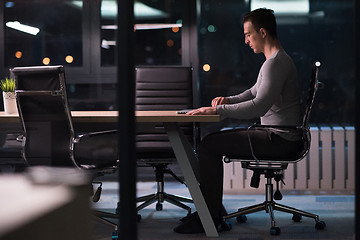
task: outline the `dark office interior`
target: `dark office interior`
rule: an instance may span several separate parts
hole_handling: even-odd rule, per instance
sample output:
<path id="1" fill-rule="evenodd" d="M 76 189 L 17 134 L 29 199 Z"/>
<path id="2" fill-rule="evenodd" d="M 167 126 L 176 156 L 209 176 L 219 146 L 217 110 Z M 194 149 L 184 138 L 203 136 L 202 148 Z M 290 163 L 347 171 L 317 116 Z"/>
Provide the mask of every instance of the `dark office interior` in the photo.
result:
<path id="1" fill-rule="evenodd" d="M 214 97 L 234 95 L 247 89 L 255 83 L 258 71 L 265 59 L 263 55 L 255 54 L 244 42 L 242 19 L 244 14 L 256 8 L 265 7 L 274 9 L 278 27 L 278 35 L 283 47 L 295 63 L 302 94 L 306 96 L 312 63 L 320 61 L 319 80 L 325 85 L 318 91 L 311 115 L 310 126 L 319 136 L 319 161 L 324 162 L 325 142 L 322 138 L 321 132 L 330 131 L 329 150 L 333 167 L 329 172 L 330 176 L 325 176 L 327 170 L 320 171 L 319 182 L 328 177 L 332 183 L 327 187 L 311 188 L 310 157 L 306 159 L 305 173 L 301 173 L 301 166 L 295 166 L 293 182 L 284 187 L 284 195 L 304 197 L 304 201 L 309 198 L 324 199 L 336 198 L 335 203 L 325 199 L 326 208 L 318 210 L 326 216 L 337 207 L 344 208 L 344 221 L 337 230 L 331 229 L 337 221 L 341 222 L 342 212 L 336 212 L 334 219 L 330 220 L 323 234 L 316 232 L 311 222 L 311 234 L 300 235 L 308 229 L 304 227 L 291 228 L 298 233 L 285 230 L 279 239 L 341 239 L 360 239 L 359 227 L 359 183 L 359 175 L 354 173 L 359 168 L 355 161 L 359 155 L 359 141 L 354 142 L 359 135 L 359 112 L 357 108 L 359 101 L 360 53 L 359 40 L 359 1 L 355 0 L 278 0 L 143 0 L 127 1 L 105 0 L 4 0 L 0 4 L 0 80 L 10 76 L 9 69 L 16 67 L 63 65 L 65 70 L 67 95 L 70 111 L 119 111 L 119 123 L 99 125 L 75 124 L 76 129 L 97 131 L 117 128 L 121 131 L 128 131 L 119 140 L 126 149 L 123 155 L 133 159 L 131 130 L 135 130 L 137 126 L 128 115 L 135 102 L 123 98 L 132 97 L 133 81 L 132 71 L 134 67 L 192 67 L 193 107 L 208 106 Z M 171 220 L 166 224 L 167 218 L 180 218 L 183 212 L 164 204 L 165 216 L 156 217 L 159 212 L 152 205 L 145 208 L 141 221 L 123 223 L 125 218 L 133 213 L 132 207 L 124 211 L 122 223 L 127 226 L 123 233 L 123 239 L 158 239 L 162 236 L 171 239 L 188 239 L 172 232 Z M 118 197 L 126 193 L 119 191 L 119 185 L 129 183 L 126 189 L 131 193 L 146 193 L 153 188 L 154 175 L 152 167 L 137 168 L 126 160 L 121 166 L 130 167 L 130 171 L 123 174 L 127 179 L 120 178 L 121 171 L 101 178 L 105 183 L 103 189 L 104 204 L 97 207 L 108 209 L 110 204 L 116 207 Z M 16 137 L 21 134 L 21 127 L 5 123 L 0 128 L 0 177 L 9 174 L 22 174 L 24 170 L 21 153 L 21 144 L 16 142 Z M 247 126 L 255 120 L 226 119 L 215 123 L 201 123 L 199 138 L 218 130 Z M 224 204 L 235 210 L 238 206 L 230 206 L 244 190 L 248 199 L 263 199 L 263 190 L 251 190 L 249 186 L 236 188 L 234 184 L 227 189 L 229 201 Z M 277 237 L 242 230 L 233 220 L 231 233 L 220 234 L 220 239 L 273 239 Z M 94 240 L 110 239 L 114 229 L 96 221 Z M 178 188 L 175 179 L 168 175 L 165 179 L 170 185 L 170 189 L 189 196 L 185 187 Z M 336 153 L 336 133 L 344 138 L 342 159 L 338 159 Z M 336 165 L 338 161 L 343 162 L 343 184 L 337 185 Z M 182 179 L 182 172 L 176 163 L 169 167 Z M 269 217 L 263 213 L 256 217 L 265 225 Z M 132 189 L 131 178 L 136 178 L 138 189 Z M 189 239 L 204 239 L 205 235 L 192 235 Z M 297 181 L 302 175 L 307 179 L 304 183 Z M 18 25 L 29 26 L 28 30 L 19 29 Z M 355 136 L 351 142 L 347 138 L 351 132 Z M 122 208 L 128 204 L 135 208 L 130 202 L 124 200 Z M 125 14 L 128 9 L 133 9 L 135 14 Z M 1 97 L 0 111 L 4 111 L 3 102 Z M 262 228 L 255 224 L 254 231 Z M 115 201 L 108 204 L 108 198 Z M 308 205 L 301 201 L 300 206 Z"/>

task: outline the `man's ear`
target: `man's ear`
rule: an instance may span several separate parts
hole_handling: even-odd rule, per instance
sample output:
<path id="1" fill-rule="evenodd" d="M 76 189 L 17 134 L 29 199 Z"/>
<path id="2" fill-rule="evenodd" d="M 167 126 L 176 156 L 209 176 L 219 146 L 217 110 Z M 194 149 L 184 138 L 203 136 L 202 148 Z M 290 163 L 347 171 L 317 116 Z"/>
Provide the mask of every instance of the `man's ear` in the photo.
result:
<path id="1" fill-rule="evenodd" d="M 259 32 L 262 37 L 265 38 L 267 36 L 267 32 L 266 29 L 262 28 L 260 28 Z"/>

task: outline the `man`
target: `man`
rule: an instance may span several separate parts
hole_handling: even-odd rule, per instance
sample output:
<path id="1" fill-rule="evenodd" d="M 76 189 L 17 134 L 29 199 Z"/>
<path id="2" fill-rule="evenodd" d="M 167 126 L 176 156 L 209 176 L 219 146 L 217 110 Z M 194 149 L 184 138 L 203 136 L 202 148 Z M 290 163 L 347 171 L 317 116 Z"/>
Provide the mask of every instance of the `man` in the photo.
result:
<path id="1" fill-rule="evenodd" d="M 296 126 L 301 125 L 301 114 L 296 70 L 292 60 L 282 48 L 277 36 L 276 25 L 276 20 L 272 10 L 266 9 L 256 9 L 246 15 L 243 19 L 245 42 L 253 49 L 254 53 L 263 53 L 266 58 L 259 72 L 257 80 L 254 86 L 238 95 L 226 97 L 217 97 L 213 99 L 210 107 L 204 107 L 190 111 L 188 115 L 209 114 L 218 114 L 230 118 L 245 119 L 260 118 L 261 124 L 268 125 Z M 223 165 L 221 156 L 251 156 L 251 146 L 249 145 L 247 129 L 235 129 L 208 134 L 199 144 L 198 153 L 200 168 L 200 186 L 215 225 L 221 226 L 222 220 Z M 302 146 L 301 133 L 283 132 L 275 129 L 265 130 L 253 129 L 249 132 L 255 156 L 263 157 L 276 155 L 280 159 L 300 150 Z M 173 230 L 179 233 L 200 233 L 204 231 L 197 213 L 193 213 L 187 220 Z"/>

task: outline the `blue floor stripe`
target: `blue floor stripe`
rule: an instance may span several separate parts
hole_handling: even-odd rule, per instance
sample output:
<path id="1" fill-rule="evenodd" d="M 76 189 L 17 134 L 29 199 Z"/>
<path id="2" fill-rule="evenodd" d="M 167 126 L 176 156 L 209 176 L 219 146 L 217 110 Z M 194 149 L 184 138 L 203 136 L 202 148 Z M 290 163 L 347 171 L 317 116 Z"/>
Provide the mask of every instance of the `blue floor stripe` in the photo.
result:
<path id="1" fill-rule="evenodd" d="M 354 196 L 318 196 L 320 197 L 316 197 L 316 202 L 354 202 L 355 198 Z"/>

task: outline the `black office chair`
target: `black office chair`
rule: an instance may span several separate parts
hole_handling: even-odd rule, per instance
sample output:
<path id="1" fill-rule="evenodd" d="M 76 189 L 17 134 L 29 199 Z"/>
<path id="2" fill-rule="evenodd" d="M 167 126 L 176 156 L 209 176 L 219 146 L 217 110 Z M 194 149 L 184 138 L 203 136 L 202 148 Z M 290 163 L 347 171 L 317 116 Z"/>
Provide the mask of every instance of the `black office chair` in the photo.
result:
<path id="1" fill-rule="evenodd" d="M 18 110 L 23 130 L 23 135 L 20 140 L 22 141 L 22 156 L 27 166 L 43 165 L 47 166 L 64 167 L 74 167 L 85 170 L 91 175 L 91 179 L 116 172 L 118 158 L 117 135 L 117 131 L 113 130 L 77 135 L 75 133 L 67 100 L 65 80 L 65 75 L 63 66 L 35 66 L 33 67 L 16 67 L 10 70 L 10 74 L 16 80 L 16 94 Z M 97 201 L 100 196 L 100 187 L 94 195 L 94 201 Z M 102 217 L 101 212 L 97 212 L 98 217 Z M 111 217 L 108 213 L 106 217 Z"/>
<path id="2" fill-rule="evenodd" d="M 192 68 L 188 67 L 136 67 L 136 110 L 179 110 L 193 107 L 192 76 Z M 189 215 L 191 212 L 191 208 L 181 202 L 192 202 L 191 199 L 166 193 L 164 190 L 164 173 L 172 175 L 179 182 L 184 183 L 180 178 L 175 175 L 168 165 L 175 162 L 175 156 L 166 133 L 162 124 L 139 124 L 136 137 L 137 161 L 139 167 L 146 165 L 154 168 L 156 173 L 157 191 L 153 194 L 137 198 L 137 202 L 143 202 L 137 208 L 138 211 L 157 201 L 156 210 L 162 210 L 162 203 L 166 201 L 187 210 Z M 180 125 L 185 135 L 189 138 L 190 142 L 195 143 L 194 139 L 196 131 L 193 123 Z"/>
<path id="3" fill-rule="evenodd" d="M 255 155 L 252 149 L 252 143 L 249 135 L 249 141 L 252 153 L 252 156 L 244 157 L 238 160 L 236 156 L 224 156 L 224 162 L 226 163 L 238 161 L 241 162 L 242 167 L 253 171 L 253 175 L 249 186 L 257 188 L 259 185 L 261 175 L 264 175 L 267 181 L 265 191 L 265 200 L 263 203 L 239 209 L 238 211 L 224 216 L 225 219 L 236 217 L 238 222 L 245 222 L 247 219 L 246 214 L 248 214 L 264 210 L 269 213 L 271 222 L 270 235 L 276 235 L 280 234 L 280 228 L 275 226 L 274 211 L 275 210 L 293 214 L 293 221 L 299 222 L 303 216 L 309 217 L 315 219 L 316 223 L 315 225 L 316 229 L 324 229 L 326 225 L 325 222 L 319 220 L 319 215 L 314 214 L 276 203 L 274 200 L 282 200 L 282 195 L 279 189 L 279 181 L 283 181 L 283 173 L 289 163 L 296 163 L 305 157 L 309 151 L 311 138 L 309 127 L 309 122 L 310 114 L 316 93 L 321 84 L 318 80 L 318 70 L 320 66 L 320 62 L 316 62 L 313 67 L 311 77 L 307 102 L 304 113 L 302 125 L 297 127 L 259 125 L 253 124 L 247 129 L 256 128 L 276 128 L 285 129 L 291 131 L 302 131 L 304 146 L 301 152 L 294 152 L 294 155 L 289 157 L 288 159 L 263 159 Z M 273 177 L 277 184 L 277 189 L 274 195 L 272 181 Z"/>

